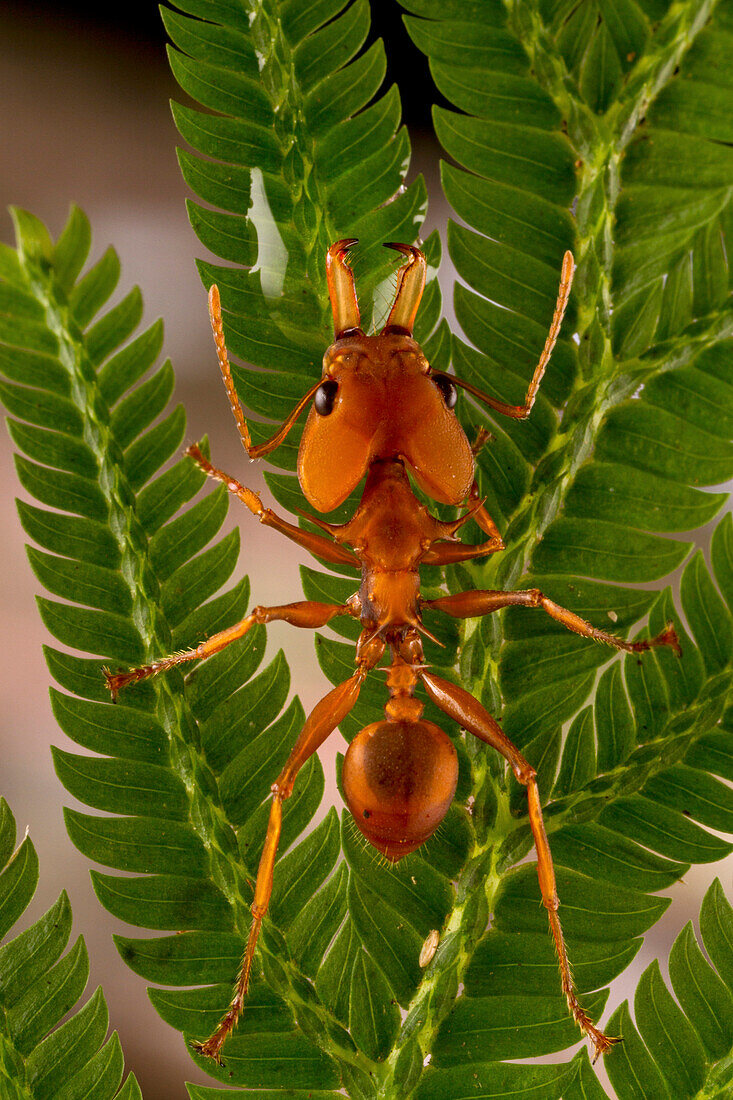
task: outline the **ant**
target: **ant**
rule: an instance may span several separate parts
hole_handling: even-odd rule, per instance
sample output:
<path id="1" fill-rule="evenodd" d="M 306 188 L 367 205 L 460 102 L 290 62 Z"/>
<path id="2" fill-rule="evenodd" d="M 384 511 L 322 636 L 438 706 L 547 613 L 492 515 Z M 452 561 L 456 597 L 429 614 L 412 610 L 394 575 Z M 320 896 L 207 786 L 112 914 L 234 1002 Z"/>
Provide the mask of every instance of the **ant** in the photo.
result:
<path id="1" fill-rule="evenodd" d="M 394 303 L 381 333 L 368 336 L 362 331 L 354 278 L 346 256 L 356 241 L 346 238 L 329 247 L 325 264 L 336 337 L 324 356 L 322 378 L 308 390 L 270 441 L 254 446 L 233 383 L 226 350 L 218 288 L 210 287 L 209 309 L 220 368 L 244 448 L 251 459 L 262 457 L 278 446 L 311 401 L 298 457 L 298 479 L 309 504 L 324 514 L 339 506 L 367 475 L 360 504 L 351 519 L 341 526 L 308 516 L 323 534 L 304 531 L 264 507 L 258 495 L 210 463 L 195 444 L 186 451 L 206 474 L 225 485 L 260 520 L 327 562 L 361 569 L 361 587 L 342 605 L 305 600 L 274 607 L 255 607 L 239 624 L 214 635 L 189 651 L 167 656 L 127 672 L 104 671 L 113 700 L 125 686 L 192 660 L 208 658 L 248 632 L 253 625 L 279 620 L 304 628 L 320 628 L 337 616 L 350 616 L 362 622 L 353 675 L 325 695 L 311 712 L 272 790 L 268 828 L 255 885 L 250 932 L 230 1007 L 212 1035 L 194 1048 L 219 1062 L 221 1049 L 243 1009 L 260 929 L 268 908 L 281 826 L 282 808 L 303 765 L 354 707 L 364 680 L 389 648 L 385 718 L 362 729 L 346 750 L 342 787 L 355 823 L 371 845 L 394 863 L 422 845 L 441 823 L 454 797 L 458 774 L 457 752 L 446 732 L 422 717 L 423 705 L 413 693 L 419 683 L 436 706 L 467 731 L 499 751 L 527 791 L 529 819 L 537 853 L 539 884 L 558 958 L 562 987 L 571 1015 L 593 1044 L 595 1059 L 618 1041 L 596 1028 L 577 999 L 558 912 L 559 902 L 535 771 L 487 711 L 467 690 L 432 673 L 424 662 L 422 610 L 428 606 L 458 618 L 480 617 L 510 606 L 540 609 L 578 635 L 633 653 L 664 645 L 680 652 L 672 623 L 653 639 L 629 642 L 596 628 L 535 589 L 515 591 L 469 590 L 429 600 L 420 597 L 420 564 L 444 566 L 496 553 L 505 547 L 499 531 L 480 498 L 475 477 L 475 455 L 487 432 L 472 449 L 454 411 L 458 386 L 498 413 L 517 419 L 528 417 L 560 330 L 574 271 L 573 254 L 565 252 L 557 301 L 547 340 L 521 406 L 503 403 L 454 376 L 432 369 L 411 333 L 425 284 L 426 260 L 417 246 L 389 243 L 408 260 L 398 271 Z M 433 517 L 412 491 L 410 478 L 434 501 L 468 508 L 459 518 L 446 522 Z M 487 537 L 476 546 L 460 542 L 457 532 L 471 518 Z"/>

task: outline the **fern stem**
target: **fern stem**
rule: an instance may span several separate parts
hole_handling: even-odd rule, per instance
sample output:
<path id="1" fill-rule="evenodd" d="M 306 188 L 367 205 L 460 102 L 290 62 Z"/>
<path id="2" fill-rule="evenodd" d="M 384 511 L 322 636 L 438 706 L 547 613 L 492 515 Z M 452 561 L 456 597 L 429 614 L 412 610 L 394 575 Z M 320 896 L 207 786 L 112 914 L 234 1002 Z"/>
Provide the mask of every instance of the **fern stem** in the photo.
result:
<path id="1" fill-rule="evenodd" d="M 95 370 L 87 355 L 82 334 L 64 293 L 56 282 L 53 271 L 24 252 L 23 257 L 31 288 L 44 309 L 48 326 L 58 340 L 60 361 L 68 371 L 71 382 L 71 398 L 83 416 L 83 438 L 96 457 L 99 467 L 98 481 L 109 508 L 109 525 L 121 551 L 121 573 L 129 588 L 132 600 L 132 618 L 140 636 L 147 662 L 170 647 L 170 632 L 159 604 L 159 593 L 147 551 L 147 538 L 136 517 L 133 491 L 127 480 L 121 451 L 109 426 L 109 413 L 98 386 Z M 236 841 L 225 821 L 224 812 L 201 795 L 201 791 L 215 789 L 214 781 L 195 744 L 185 738 L 180 731 L 196 729 L 195 722 L 184 700 L 175 693 L 164 676 L 154 682 L 158 716 L 168 737 L 172 767 L 183 783 L 189 799 L 189 820 L 212 857 L 211 866 L 215 882 L 230 902 L 239 931 L 244 937 L 248 924 L 248 915 L 242 902 L 248 882 L 237 857 Z M 202 770 L 208 771 L 206 779 L 200 775 Z"/>
<path id="2" fill-rule="evenodd" d="M 293 50 L 283 29 L 277 3 L 273 5 L 266 0 L 253 0 L 250 4 L 251 34 L 261 68 L 261 80 L 272 106 L 275 119 L 275 134 L 282 152 L 283 164 L 282 179 L 289 188 L 292 204 L 292 220 L 297 229 L 300 243 L 305 252 L 307 270 L 315 288 L 320 289 L 319 297 L 324 324 L 327 316 L 323 254 L 334 238 L 334 227 L 327 223 L 326 211 L 328 206 L 322 183 L 315 168 L 314 141 L 304 119 L 304 96 L 297 77 Z"/>

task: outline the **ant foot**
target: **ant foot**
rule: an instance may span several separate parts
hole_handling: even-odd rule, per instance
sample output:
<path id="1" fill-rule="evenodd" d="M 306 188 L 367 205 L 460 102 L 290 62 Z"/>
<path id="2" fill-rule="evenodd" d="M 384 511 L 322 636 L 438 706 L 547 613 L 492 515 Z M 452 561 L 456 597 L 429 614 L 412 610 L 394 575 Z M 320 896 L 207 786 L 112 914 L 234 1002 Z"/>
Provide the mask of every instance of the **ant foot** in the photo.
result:
<path id="1" fill-rule="evenodd" d="M 681 656 L 681 649 L 674 625 L 671 621 L 668 621 L 662 631 L 653 638 L 638 641 L 630 643 L 625 647 L 631 652 L 641 653 L 657 647 L 667 647 L 672 649 L 675 654 L 679 657 Z"/>
<path id="2" fill-rule="evenodd" d="M 113 674 L 109 668 L 103 667 L 102 671 L 113 703 L 117 702 L 119 690 L 127 684 L 127 674 L 119 672 Z"/>
<path id="3" fill-rule="evenodd" d="M 593 1056 L 591 1061 L 594 1066 L 598 1059 L 603 1056 L 610 1049 L 624 1040 L 620 1037 L 610 1037 L 598 1032 L 598 1037 L 592 1037 L 594 1051 Z"/>
<path id="4" fill-rule="evenodd" d="M 572 1015 L 583 1034 L 587 1035 L 593 1047 L 593 1055 L 591 1060 L 593 1064 L 610 1049 L 615 1045 L 623 1041 L 620 1037 L 607 1036 L 596 1027 L 577 1001 L 573 993 L 568 996 L 568 1006 Z"/>
<path id="5" fill-rule="evenodd" d="M 623 1041 L 620 1037 L 612 1037 L 606 1035 L 592 1025 L 584 1028 L 593 1046 L 593 1055 L 591 1060 L 592 1064 L 596 1063 L 598 1059 L 614 1046 Z"/>
<path id="6" fill-rule="evenodd" d="M 201 451 L 198 445 L 195 443 L 188 446 L 184 452 L 185 456 L 192 458 L 200 467 L 206 471 L 206 469 L 210 464 Z"/>
<path id="7" fill-rule="evenodd" d="M 190 1045 L 193 1050 L 201 1056 L 213 1058 L 217 1065 L 222 1066 L 224 1065 L 220 1052 L 222 1041 L 213 1036 L 204 1042 L 191 1041 Z"/>
<path id="8" fill-rule="evenodd" d="M 106 667 L 102 670 L 113 701 L 116 702 L 119 691 L 129 685 L 149 678 L 160 672 L 166 671 L 198 656 L 202 646 L 195 649 L 182 651 L 154 661 L 149 664 L 141 666 L 125 671 L 112 672 Z"/>
<path id="9" fill-rule="evenodd" d="M 667 646 L 673 650 L 677 657 L 681 657 L 682 652 L 680 644 L 672 621 L 667 621 L 665 628 L 654 640 L 654 644 L 662 646 Z"/>
<path id="10" fill-rule="evenodd" d="M 156 666 L 145 666 L 125 672 L 121 671 L 113 673 L 106 667 L 102 670 L 105 678 L 107 687 L 110 692 L 113 702 L 117 702 L 119 691 L 132 683 L 139 681 L 148 677 L 156 670 Z"/>

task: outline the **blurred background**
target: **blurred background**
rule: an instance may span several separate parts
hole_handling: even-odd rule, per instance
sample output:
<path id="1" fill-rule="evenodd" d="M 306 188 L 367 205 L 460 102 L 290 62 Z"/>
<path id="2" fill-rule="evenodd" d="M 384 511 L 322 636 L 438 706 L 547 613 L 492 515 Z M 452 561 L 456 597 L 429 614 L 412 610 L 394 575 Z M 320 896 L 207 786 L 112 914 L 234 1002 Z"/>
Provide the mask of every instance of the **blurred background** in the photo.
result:
<path id="1" fill-rule="evenodd" d="M 73 200 L 87 212 L 94 231 L 93 258 L 113 243 L 121 257 L 120 295 L 139 282 L 146 302 L 145 324 L 162 315 L 166 329 L 165 354 L 172 359 L 178 378 L 177 398 L 188 410 L 188 442 L 208 432 L 217 465 L 239 474 L 253 489 L 266 491 L 258 465 L 243 466 L 244 457 L 219 378 L 208 323 L 205 295 L 192 261 L 204 252 L 188 223 L 184 206 L 185 192 L 174 153 L 178 139 L 167 102 L 182 98 L 169 73 L 157 7 L 152 3 L 113 5 L 7 3 L 3 7 L 4 62 L 0 75 L 2 155 L 0 161 L 0 214 L 3 241 L 14 240 L 6 205 L 17 203 L 39 216 L 57 237 Z M 103 983 L 113 1026 L 119 1031 L 128 1069 L 134 1070 L 147 1100 L 184 1100 L 184 1080 L 212 1083 L 192 1063 L 178 1035 L 161 1022 L 148 1000 L 144 983 L 125 968 L 112 943 L 113 931 L 129 931 L 100 908 L 92 892 L 87 860 L 73 848 L 63 827 L 62 806 L 73 803 L 54 775 L 48 745 L 64 741 L 51 716 L 48 698 L 49 676 L 40 649 L 48 639 L 33 603 L 41 588 L 30 572 L 14 506 L 17 485 L 8 438 L 0 436 L 0 505 L 3 535 L 0 600 L 6 629 L 0 692 L 0 787 L 17 819 L 19 835 L 28 827 L 40 857 L 40 886 L 29 915 L 35 920 L 66 887 L 74 913 L 74 935 L 84 934 L 91 959 L 90 990 Z M 375 35 L 385 35 L 393 61 L 387 84 L 399 78 L 403 91 L 404 116 L 412 132 L 414 154 L 410 177 L 422 170 L 432 196 L 426 233 L 447 218 L 438 185 L 438 149 L 429 133 L 428 69 L 402 29 L 398 5 L 375 3 Z M 229 523 L 241 522 L 242 550 L 239 569 L 250 574 L 254 602 L 281 603 L 299 597 L 298 566 L 305 558 L 296 548 L 233 508 Z M 652 957 L 666 955 L 673 939 L 698 910 L 701 897 L 717 869 L 702 867 L 670 891 L 677 901 L 649 938 L 633 966 L 612 991 L 611 1005 L 627 995 Z M 276 624 L 268 629 L 268 655 L 284 647 L 293 673 L 294 686 L 308 710 L 326 690 L 326 682 L 316 663 L 311 633 Z M 333 761 L 340 744 L 334 738 L 320 753 L 332 797 L 336 798 Z M 444 268 L 446 293 L 454 275 Z"/>

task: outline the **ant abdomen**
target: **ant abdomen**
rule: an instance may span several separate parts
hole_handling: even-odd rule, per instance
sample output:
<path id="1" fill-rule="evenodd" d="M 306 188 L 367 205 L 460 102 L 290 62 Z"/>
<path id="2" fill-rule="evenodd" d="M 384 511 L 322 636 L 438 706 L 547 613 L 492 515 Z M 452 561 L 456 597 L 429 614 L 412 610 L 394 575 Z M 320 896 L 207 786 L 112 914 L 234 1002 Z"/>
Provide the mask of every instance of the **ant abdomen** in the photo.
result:
<path id="1" fill-rule="evenodd" d="M 347 750 L 343 768 L 343 784 L 346 801 L 359 829 L 371 844 L 394 863 L 417 848 L 430 837 L 445 816 L 454 796 L 458 775 L 458 762 L 455 748 L 446 733 L 431 721 L 396 718 L 375 722 L 361 730 Z"/>

